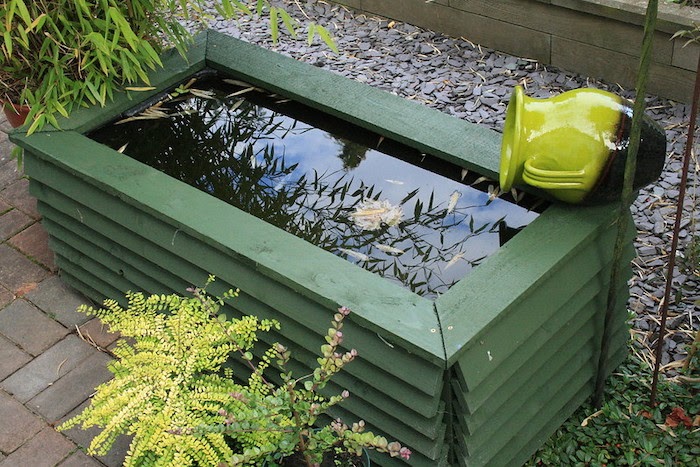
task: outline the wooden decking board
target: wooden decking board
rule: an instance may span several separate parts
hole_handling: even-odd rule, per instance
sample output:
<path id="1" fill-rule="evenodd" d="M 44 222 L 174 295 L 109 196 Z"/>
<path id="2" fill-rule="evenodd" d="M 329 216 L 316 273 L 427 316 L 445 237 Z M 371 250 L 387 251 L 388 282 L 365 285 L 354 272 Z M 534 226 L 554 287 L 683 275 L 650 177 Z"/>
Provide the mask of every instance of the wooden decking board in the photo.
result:
<path id="1" fill-rule="evenodd" d="M 572 235 L 567 225 L 564 229 L 553 232 L 554 237 L 535 239 L 540 245 L 546 244 L 549 248 L 519 248 L 519 256 L 507 256 L 508 260 L 499 261 L 505 247 L 496 252 L 487 262 L 450 290 L 451 294 L 439 298 L 436 303 L 444 326 L 452 324 L 456 320 L 452 315 L 459 316 L 454 310 L 460 310 L 459 301 L 464 304 L 475 303 L 474 310 L 461 320 L 472 319 L 469 323 L 454 326 L 458 331 L 465 326 L 471 326 L 480 331 L 458 350 L 460 357 L 467 354 L 470 364 L 465 370 L 465 380 L 468 390 L 476 387 L 508 357 L 521 343 L 519 336 L 529 336 L 542 323 L 564 305 L 583 283 L 596 275 L 608 260 L 609 255 L 599 250 L 612 242 L 614 234 L 611 228 L 597 238 L 593 231 L 588 237 L 588 247 L 583 246 L 576 252 L 569 252 L 560 244 L 561 238 L 554 240 L 557 235 Z M 488 288 L 489 281 L 509 283 L 509 287 L 493 295 Z M 514 248 L 525 244 L 527 229 L 511 241 Z M 535 318 L 530 310 L 546 310 Z M 507 338 L 516 331 L 518 338 Z M 545 232 L 541 224 L 536 232 Z M 538 218 L 530 227 L 535 227 Z M 500 314 L 494 310 L 503 310 Z M 560 284 L 567 284 L 566 289 Z M 579 244 L 584 245 L 583 238 Z M 489 323 L 481 324 L 482 320 Z"/>

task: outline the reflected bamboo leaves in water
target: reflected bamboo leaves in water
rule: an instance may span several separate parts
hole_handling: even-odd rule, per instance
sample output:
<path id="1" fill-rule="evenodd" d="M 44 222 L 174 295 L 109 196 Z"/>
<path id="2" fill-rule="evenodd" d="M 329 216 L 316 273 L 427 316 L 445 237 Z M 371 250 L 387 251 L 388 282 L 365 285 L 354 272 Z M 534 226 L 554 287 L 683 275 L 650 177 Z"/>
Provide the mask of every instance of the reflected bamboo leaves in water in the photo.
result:
<path id="1" fill-rule="evenodd" d="M 370 148 L 380 142 L 382 147 L 388 144 L 383 138 L 345 124 L 334 126 L 332 134 L 304 122 L 312 119 L 312 111 L 251 86 L 236 82 L 210 88 L 197 85 L 195 91 L 176 93 L 144 114 L 94 132 L 90 137 L 114 148 L 126 146 L 124 153 L 237 207 L 265 221 L 375 273 L 402 284 L 418 294 L 432 298 L 445 291 L 498 247 L 498 228 L 506 215 L 482 214 L 497 198 Z M 478 242 L 473 239 L 491 234 L 491 240 Z M 283 115 L 282 111 L 291 113 L 294 118 Z M 160 118 L 151 118 L 158 113 L 165 114 Z"/>

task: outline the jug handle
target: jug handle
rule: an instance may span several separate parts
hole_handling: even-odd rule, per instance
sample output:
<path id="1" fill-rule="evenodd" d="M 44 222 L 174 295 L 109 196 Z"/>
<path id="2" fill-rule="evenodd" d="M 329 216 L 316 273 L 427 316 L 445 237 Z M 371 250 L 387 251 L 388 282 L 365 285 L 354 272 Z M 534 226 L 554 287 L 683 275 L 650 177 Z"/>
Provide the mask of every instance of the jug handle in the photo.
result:
<path id="1" fill-rule="evenodd" d="M 524 162 L 523 179 L 529 185 L 544 189 L 573 189 L 582 187 L 585 174 L 585 170 L 553 170 L 540 168 L 535 166 L 536 159 L 529 159 Z"/>

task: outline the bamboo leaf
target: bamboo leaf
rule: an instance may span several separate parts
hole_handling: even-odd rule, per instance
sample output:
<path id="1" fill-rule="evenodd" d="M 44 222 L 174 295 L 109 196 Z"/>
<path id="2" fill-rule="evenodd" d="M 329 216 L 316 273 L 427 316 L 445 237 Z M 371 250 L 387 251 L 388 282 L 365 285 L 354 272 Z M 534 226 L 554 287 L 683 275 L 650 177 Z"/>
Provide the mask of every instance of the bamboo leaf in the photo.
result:
<path id="1" fill-rule="evenodd" d="M 132 50 L 137 51 L 143 41 L 138 38 L 127 21 L 118 9 L 114 7 L 110 7 L 109 9 L 111 17 L 122 35 Z"/>
<path id="2" fill-rule="evenodd" d="M 279 35 L 278 26 L 278 7 L 270 7 L 270 20 L 271 36 L 273 43 L 277 43 Z"/>
<path id="3" fill-rule="evenodd" d="M 27 26 L 31 24 L 32 22 L 31 16 L 23 0 L 18 0 L 17 5 L 18 14 Z"/>
<path id="4" fill-rule="evenodd" d="M 417 221 L 418 220 L 422 211 L 422 203 L 419 201 L 421 200 L 417 200 L 414 207 L 414 217 Z"/>
<path id="5" fill-rule="evenodd" d="M 336 45 L 329 31 L 323 26 L 315 25 L 315 31 L 323 41 L 331 50 L 337 54 L 340 52 Z"/>
<path id="6" fill-rule="evenodd" d="M 419 189 L 415 189 L 407 194 L 399 203 L 401 205 L 405 204 L 405 203 L 411 199 L 418 193 Z"/>
<path id="7" fill-rule="evenodd" d="M 44 126 L 44 125 L 46 121 L 46 115 L 42 113 L 34 118 L 28 130 L 27 129 L 27 134 L 28 136 L 32 134 L 38 129 Z"/>
<path id="8" fill-rule="evenodd" d="M 15 13 L 17 0 L 10 0 L 6 7 L 5 28 L 8 31 L 12 30 L 12 21 Z"/>
<path id="9" fill-rule="evenodd" d="M 295 38 L 297 37 L 296 26 L 297 28 L 297 21 L 290 16 L 285 9 L 279 9 L 279 13 L 282 19 L 283 23 L 290 34 Z"/>
<path id="10" fill-rule="evenodd" d="M 241 2 L 242 1 L 236 0 L 232 0 L 233 4 L 235 5 L 237 9 L 241 11 L 247 15 L 251 15 L 253 13 L 252 12 L 249 7 Z"/>
<path id="11" fill-rule="evenodd" d="M 315 37 L 315 25 L 313 22 L 308 24 L 308 32 L 307 41 L 308 45 L 312 45 L 314 37 Z"/>
<path id="12" fill-rule="evenodd" d="M 162 66 L 161 60 L 158 54 L 152 46 L 148 42 L 144 42 L 142 46 L 142 51 L 147 55 L 150 60 L 151 61 L 147 63 L 150 69 L 155 69 L 155 65 Z"/>
<path id="13" fill-rule="evenodd" d="M 90 92 L 91 93 L 87 96 L 94 98 L 95 103 L 96 102 L 101 102 L 101 96 L 99 91 L 97 87 L 90 80 L 86 80 L 85 85 Z"/>
<path id="14" fill-rule="evenodd" d="M 58 111 L 62 116 L 67 117 L 68 117 L 68 113 L 64 106 L 58 101 L 56 102 L 55 103 L 56 111 Z"/>
<path id="15" fill-rule="evenodd" d="M 41 29 L 46 20 L 46 15 L 47 14 L 43 13 L 40 15 L 31 22 L 24 30 L 25 34 L 30 32 L 34 30 L 38 30 L 37 31 Z"/>
<path id="16" fill-rule="evenodd" d="M 5 51 L 6 56 L 10 57 L 11 55 L 12 57 L 13 47 L 12 45 L 13 43 L 11 34 L 9 30 L 6 30 L 3 35 L 4 39 Z"/>
<path id="17" fill-rule="evenodd" d="M 19 39 L 15 38 L 15 41 L 19 43 L 24 49 L 28 49 L 29 47 L 29 38 L 27 34 L 24 29 L 20 28 L 19 27 L 17 31 L 20 37 Z"/>
<path id="18" fill-rule="evenodd" d="M 124 88 L 125 90 L 130 91 L 142 92 L 155 90 L 156 88 L 152 86 L 142 86 L 138 87 L 134 86 L 129 86 Z"/>

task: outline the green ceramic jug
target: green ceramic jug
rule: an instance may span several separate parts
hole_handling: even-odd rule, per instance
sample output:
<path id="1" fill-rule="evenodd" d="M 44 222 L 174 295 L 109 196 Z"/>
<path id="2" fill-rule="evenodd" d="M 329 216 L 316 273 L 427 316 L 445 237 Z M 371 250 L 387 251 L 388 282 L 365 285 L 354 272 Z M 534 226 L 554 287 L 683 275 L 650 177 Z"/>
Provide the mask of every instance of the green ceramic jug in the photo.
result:
<path id="1" fill-rule="evenodd" d="M 595 89 L 577 89 L 544 99 L 526 97 L 521 86 L 516 86 L 508 105 L 502 140 L 499 179 L 502 191 L 509 191 L 512 186 L 524 183 L 544 190 L 556 199 L 575 204 L 598 204 L 618 200 L 621 194 L 631 125 L 632 109 L 631 103 L 612 93 Z M 638 189 L 656 180 L 661 173 L 665 161 L 666 137 L 661 127 L 645 114 L 633 188 Z"/>

